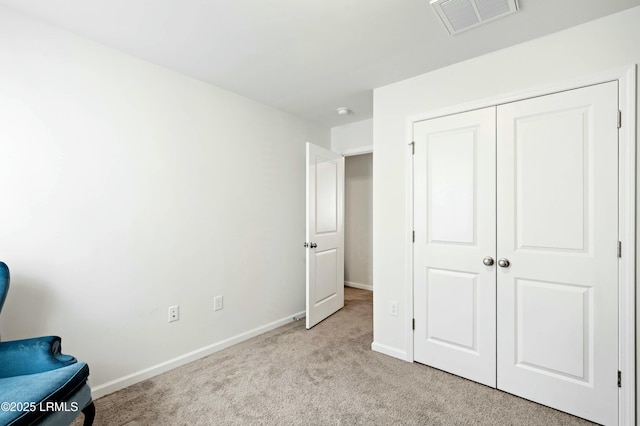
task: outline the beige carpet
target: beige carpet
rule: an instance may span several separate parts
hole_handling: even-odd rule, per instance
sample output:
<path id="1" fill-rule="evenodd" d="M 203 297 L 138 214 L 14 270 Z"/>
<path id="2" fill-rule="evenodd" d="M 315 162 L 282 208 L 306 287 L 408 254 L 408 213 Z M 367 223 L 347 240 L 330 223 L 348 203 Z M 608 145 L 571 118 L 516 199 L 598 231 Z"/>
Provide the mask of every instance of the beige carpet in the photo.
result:
<path id="1" fill-rule="evenodd" d="M 97 400 L 96 425 L 404 425 L 585 425 L 590 423 L 557 411 L 423 365 L 408 363 L 371 351 L 372 333 L 372 294 L 364 290 L 345 288 L 345 308 L 311 330 L 305 330 L 303 322 L 294 322 L 230 348 Z"/>

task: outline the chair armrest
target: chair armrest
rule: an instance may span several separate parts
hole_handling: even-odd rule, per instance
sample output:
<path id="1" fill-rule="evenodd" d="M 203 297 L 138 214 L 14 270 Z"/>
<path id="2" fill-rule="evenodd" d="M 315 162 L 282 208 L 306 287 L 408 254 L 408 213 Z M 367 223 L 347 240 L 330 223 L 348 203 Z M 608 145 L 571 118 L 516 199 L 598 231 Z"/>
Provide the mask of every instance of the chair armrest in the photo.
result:
<path id="1" fill-rule="evenodd" d="M 0 342 L 0 378 L 39 373 L 63 367 L 77 362 L 73 356 L 61 354 L 61 338 L 57 336 L 46 336 L 27 339 L 3 342 Z"/>

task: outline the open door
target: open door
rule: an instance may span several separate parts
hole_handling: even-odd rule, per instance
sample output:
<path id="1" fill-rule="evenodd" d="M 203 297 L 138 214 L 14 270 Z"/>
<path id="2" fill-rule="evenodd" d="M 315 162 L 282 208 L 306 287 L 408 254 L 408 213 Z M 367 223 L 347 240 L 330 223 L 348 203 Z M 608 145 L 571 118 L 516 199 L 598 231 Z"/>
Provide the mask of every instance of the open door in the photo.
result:
<path id="1" fill-rule="evenodd" d="M 307 142 L 306 149 L 307 166 L 306 173 L 307 194 L 306 203 L 306 291 L 306 324 L 307 330 L 340 309 L 344 306 L 344 224 L 343 220 L 344 200 L 344 159 L 341 155 L 311 144 Z"/>

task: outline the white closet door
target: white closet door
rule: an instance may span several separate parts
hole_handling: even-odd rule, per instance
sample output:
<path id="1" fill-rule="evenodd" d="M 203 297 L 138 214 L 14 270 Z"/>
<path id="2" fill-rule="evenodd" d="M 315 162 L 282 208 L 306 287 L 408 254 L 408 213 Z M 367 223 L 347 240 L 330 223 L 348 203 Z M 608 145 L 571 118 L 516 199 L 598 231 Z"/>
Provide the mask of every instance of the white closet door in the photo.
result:
<path id="1" fill-rule="evenodd" d="M 523 397 L 604 424 L 617 424 L 618 406 L 617 372 L 618 368 L 618 288 L 617 225 L 618 216 L 617 83 L 612 82 L 499 106 L 497 112 L 497 183 L 498 257 L 509 260 L 509 267 L 497 267 L 497 352 L 498 388 Z"/>
<path id="2" fill-rule="evenodd" d="M 415 233 L 414 256 L 414 311 L 415 317 L 414 360 L 495 387 L 496 382 L 495 321 L 496 310 L 495 280 L 496 266 L 485 266 L 482 258 L 494 256 L 496 250 L 495 183 L 495 107 L 415 123 L 414 128 L 415 153 L 414 158 L 414 221 Z"/>

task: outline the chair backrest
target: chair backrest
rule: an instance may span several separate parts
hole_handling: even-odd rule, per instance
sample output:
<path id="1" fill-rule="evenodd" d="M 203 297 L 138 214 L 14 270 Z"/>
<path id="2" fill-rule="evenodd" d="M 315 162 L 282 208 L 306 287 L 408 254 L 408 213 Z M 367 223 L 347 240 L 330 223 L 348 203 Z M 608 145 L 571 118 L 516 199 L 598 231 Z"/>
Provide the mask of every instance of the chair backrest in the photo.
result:
<path id="1" fill-rule="evenodd" d="M 10 279 L 10 275 L 8 266 L 4 262 L 0 262 L 0 311 L 1 311 L 9 289 Z"/>

